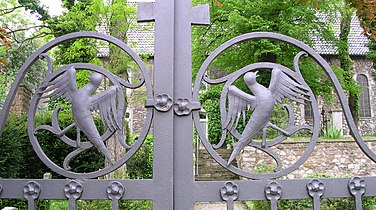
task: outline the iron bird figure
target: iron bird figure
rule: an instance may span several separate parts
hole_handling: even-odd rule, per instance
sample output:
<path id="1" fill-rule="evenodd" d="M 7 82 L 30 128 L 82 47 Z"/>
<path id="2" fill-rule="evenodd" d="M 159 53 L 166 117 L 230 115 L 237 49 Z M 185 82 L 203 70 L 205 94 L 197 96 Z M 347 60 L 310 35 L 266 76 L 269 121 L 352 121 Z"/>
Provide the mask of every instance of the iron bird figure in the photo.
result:
<path id="1" fill-rule="evenodd" d="M 239 120 L 242 114 L 243 122 L 245 125 L 245 112 L 247 109 L 253 111 L 252 115 L 247 123 L 243 132 L 239 140 L 235 145 L 227 164 L 228 165 L 233 161 L 243 148 L 249 144 L 255 136 L 261 131 L 263 132 L 261 146 L 265 148 L 266 142 L 266 129 L 270 127 L 281 132 L 286 136 L 290 136 L 289 132 L 284 130 L 273 124 L 269 121 L 274 109 L 275 105 L 280 102 L 285 97 L 290 99 L 299 103 L 303 103 L 303 100 L 309 100 L 308 88 L 293 79 L 280 69 L 274 68 L 272 71 L 272 75 L 269 88 L 267 88 L 257 82 L 256 79 L 258 72 L 249 72 L 244 75 L 244 82 L 254 95 L 251 95 L 242 91 L 234 85 L 228 86 L 228 110 L 226 118 L 222 124 L 222 129 L 223 131 L 236 129 Z"/>
<path id="2" fill-rule="evenodd" d="M 97 148 L 99 152 L 103 154 L 108 161 L 113 162 L 110 154 L 104 143 L 102 138 L 94 122 L 92 112 L 99 110 L 101 119 L 106 128 L 107 128 L 111 131 L 120 131 L 119 140 L 121 144 L 124 140 L 123 135 L 123 126 L 118 122 L 121 122 L 116 105 L 116 101 L 117 90 L 115 86 L 111 86 L 104 91 L 93 96 L 93 94 L 99 87 L 103 79 L 103 75 L 96 73 L 90 74 L 89 79 L 90 79 L 89 83 L 78 90 L 76 83 L 76 70 L 72 67 L 60 76 L 43 86 L 42 87 L 43 93 L 49 93 L 41 98 L 50 98 L 50 101 L 60 97 L 67 99 L 72 104 L 72 114 L 75 122 L 73 123 L 77 126 L 78 134 L 81 130 L 85 134 L 92 144 Z"/>

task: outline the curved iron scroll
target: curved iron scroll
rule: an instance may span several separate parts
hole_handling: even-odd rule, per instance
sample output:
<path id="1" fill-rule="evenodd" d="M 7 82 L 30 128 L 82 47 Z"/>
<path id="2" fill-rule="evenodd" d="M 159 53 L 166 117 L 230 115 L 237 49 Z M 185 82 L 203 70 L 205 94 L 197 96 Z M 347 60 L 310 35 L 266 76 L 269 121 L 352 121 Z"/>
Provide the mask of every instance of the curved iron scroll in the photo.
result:
<path id="1" fill-rule="evenodd" d="M 223 77 L 216 79 L 209 78 L 205 74 L 210 64 L 224 51 L 234 45 L 242 42 L 259 39 L 268 39 L 280 41 L 295 46 L 303 51 L 298 53 L 294 60 L 294 67 L 297 77 L 289 75 L 301 84 L 306 84 L 300 74 L 299 65 L 299 58 L 303 55 L 309 56 L 315 60 L 323 69 L 332 82 L 344 111 L 345 116 L 350 129 L 354 136 L 357 143 L 364 153 L 376 163 L 376 154 L 370 150 L 361 137 L 356 127 L 353 119 L 343 90 L 337 78 L 327 62 L 322 57 L 306 44 L 293 38 L 281 34 L 266 32 L 256 32 L 238 36 L 226 42 L 216 49 L 203 63 L 196 78 L 193 93 L 193 101 L 198 100 L 200 86 L 203 81 L 209 84 L 213 85 L 225 83 L 225 88 L 223 88 L 221 99 L 221 115 L 226 115 L 226 100 L 228 88 L 236 79 L 248 72 L 253 72 L 257 70 L 272 69 L 276 68 L 291 71 L 287 68 L 278 64 L 265 62 L 251 64 L 235 72 Z M 212 146 L 206 138 L 199 122 L 199 115 L 197 111 L 193 113 L 194 120 L 196 129 L 205 147 L 217 162 L 228 170 L 241 176 L 253 179 L 268 179 L 283 176 L 291 172 L 304 163 L 312 152 L 317 141 L 319 130 L 319 118 L 317 102 L 311 91 L 309 93 L 313 110 L 313 128 L 304 125 L 296 130 L 303 129 L 308 129 L 312 134 L 311 139 L 304 153 L 295 163 L 288 167 L 283 169 L 280 168 L 280 161 L 274 152 L 268 151 L 268 148 L 274 146 L 284 140 L 287 136 L 283 134 L 279 137 L 271 141 L 267 141 L 265 146 L 257 142 L 250 142 L 249 145 L 261 149 L 277 161 L 277 168 L 275 173 L 265 174 L 256 174 L 244 171 L 226 162 L 215 150 L 223 143 L 224 139 L 217 145 Z M 236 130 L 228 130 L 237 140 L 241 136 Z"/>
<path id="2" fill-rule="evenodd" d="M 147 99 L 153 98 L 151 82 L 146 69 L 145 65 L 139 56 L 129 47 L 121 41 L 113 37 L 107 35 L 94 32 L 76 32 L 59 37 L 43 46 L 31 55 L 21 68 L 11 88 L 10 93 L 7 98 L 0 116 L 2 120 L 0 123 L 0 136 L 6 120 L 17 89 L 28 70 L 38 59 L 47 59 L 48 65 L 48 72 L 41 86 L 44 87 L 49 84 L 57 78 L 67 72 L 67 70 L 72 68 L 77 69 L 86 69 L 104 76 L 109 79 L 118 93 L 116 109 L 118 109 L 120 123 L 123 122 L 125 110 L 124 107 L 124 95 L 122 91 L 123 88 L 135 89 L 145 84 Z M 28 115 L 28 132 L 31 143 L 39 158 L 50 168 L 57 173 L 69 178 L 94 178 L 105 175 L 115 170 L 123 165 L 129 158 L 133 156 L 140 147 L 145 139 L 151 125 L 153 114 L 153 108 L 147 108 L 146 118 L 140 135 L 137 141 L 131 146 L 127 145 L 123 141 L 123 146 L 128 148 L 127 152 L 118 160 L 108 167 L 89 173 L 78 173 L 70 171 L 69 163 L 71 159 L 80 153 L 87 150 L 93 146 L 92 142 L 80 142 L 79 139 L 73 140 L 64 135 L 64 130 L 76 126 L 75 123 L 62 130 L 58 124 L 58 115 L 61 108 L 56 109 L 52 117 L 52 126 L 44 125 L 35 128 L 34 118 L 40 98 L 45 94 L 48 89 L 43 88 L 37 90 L 32 99 Z M 107 70 L 101 67 L 92 64 L 84 63 L 73 63 L 62 67 L 54 71 L 52 61 L 46 52 L 63 42 L 81 38 L 90 38 L 99 39 L 115 45 L 124 51 L 132 58 L 139 68 L 143 76 L 137 84 L 131 84 L 123 79 L 111 73 Z M 51 161 L 46 155 L 39 144 L 35 133 L 39 130 L 47 130 L 55 134 L 64 142 L 68 145 L 75 148 L 65 159 L 63 164 L 63 168 Z M 104 142 L 116 132 L 112 129 L 108 129 L 101 137 Z"/>

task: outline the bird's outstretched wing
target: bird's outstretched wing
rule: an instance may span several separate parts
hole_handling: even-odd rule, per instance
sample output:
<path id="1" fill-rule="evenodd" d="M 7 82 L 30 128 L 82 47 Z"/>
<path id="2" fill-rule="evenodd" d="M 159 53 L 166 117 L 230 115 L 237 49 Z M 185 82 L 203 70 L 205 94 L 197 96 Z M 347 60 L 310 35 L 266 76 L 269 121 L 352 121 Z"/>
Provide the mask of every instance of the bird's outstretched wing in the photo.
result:
<path id="1" fill-rule="evenodd" d="M 245 120 L 246 118 L 245 114 L 246 110 L 251 110 L 253 111 L 257 104 L 255 96 L 249 94 L 244 92 L 235 86 L 231 85 L 228 89 L 228 110 L 227 115 L 225 120 L 222 120 L 222 130 L 227 129 L 231 130 L 236 128 L 241 117 L 243 118 L 243 124 L 245 124 Z"/>
<path id="2" fill-rule="evenodd" d="M 292 79 L 287 73 L 277 68 L 272 69 L 272 74 L 271 81 L 269 87 L 269 89 L 275 100 L 275 104 L 281 102 L 281 100 L 285 97 L 290 99 L 299 103 L 304 103 L 304 100 L 310 101 L 310 97 L 308 94 L 309 89 L 305 86 Z"/>
<path id="3" fill-rule="evenodd" d="M 43 98 L 49 98 L 51 102 L 52 101 L 60 97 L 64 98 L 71 102 L 72 99 L 75 93 L 78 89 L 76 85 L 76 71 L 72 66 L 71 68 L 61 75 L 47 84 L 41 86 L 41 92 L 44 93 L 48 93 L 47 95 L 40 97 Z"/>
<path id="4" fill-rule="evenodd" d="M 99 111 L 101 119 L 104 125 L 111 131 L 117 130 L 121 130 L 121 128 L 120 124 L 118 120 L 118 111 L 116 107 L 116 96 L 117 91 L 115 86 L 110 86 L 109 88 L 102 92 L 98 94 L 91 97 L 90 97 L 89 101 L 88 108 L 93 111 Z"/>

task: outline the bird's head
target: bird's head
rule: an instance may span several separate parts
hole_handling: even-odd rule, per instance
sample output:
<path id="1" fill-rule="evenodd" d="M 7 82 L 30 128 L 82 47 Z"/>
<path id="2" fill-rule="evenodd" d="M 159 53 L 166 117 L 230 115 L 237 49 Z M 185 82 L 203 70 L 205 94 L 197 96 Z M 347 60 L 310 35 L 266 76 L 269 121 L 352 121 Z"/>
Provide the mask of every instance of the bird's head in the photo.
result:
<path id="1" fill-rule="evenodd" d="M 258 77 L 257 73 L 259 72 L 257 71 L 255 72 L 249 72 L 244 75 L 244 80 L 247 85 L 252 85 L 256 83 L 256 78 Z"/>
<path id="2" fill-rule="evenodd" d="M 90 73 L 90 76 L 88 78 L 90 79 L 90 83 L 91 83 L 96 86 L 98 87 L 101 84 L 103 77 L 104 76 L 98 73 Z"/>

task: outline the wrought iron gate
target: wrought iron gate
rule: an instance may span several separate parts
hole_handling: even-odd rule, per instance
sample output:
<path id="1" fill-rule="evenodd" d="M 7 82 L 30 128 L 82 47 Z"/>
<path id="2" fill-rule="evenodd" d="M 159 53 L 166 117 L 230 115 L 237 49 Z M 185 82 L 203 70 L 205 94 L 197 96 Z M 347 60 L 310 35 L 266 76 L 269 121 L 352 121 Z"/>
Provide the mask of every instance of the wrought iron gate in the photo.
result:
<path id="1" fill-rule="evenodd" d="M 16 180 L 0 179 L 0 198 L 28 199 L 29 209 L 35 209 L 35 199 L 69 199 L 69 209 L 76 209 L 76 200 L 112 200 L 114 209 L 118 209 L 118 200 L 153 200 L 153 209 L 193 209 L 195 202 L 227 202 L 228 209 L 233 209 L 233 201 L 258 200 L 269 200 L 273 209 L 277 209 L 277 201 L 281 199 L 313 199 L 314 209 L 320 209 L 320 198 L 355 197 L 355 209 L 362 209 L 362 196 L 376 196 L 376 177 L 364 177 L 317 179 L 279 180 L 275 179 L 291 172 L 304 163 L 314 149 L 318 137 L 319 127 L 319 117 L 316 99 L 300 73 L 299 60 L 303 55 L 311 57 L 324 69 L 334 86 L 343 108 L 349 126 L 360 148 L 372 161 L 376 161 L 376 154 L 365 144 L 355 126 L 343 91 L 332 70 L 324 59 L 304 43 L 283 35 L 272 33 L 251 33 L 236 37 L 223 44 L 208 57 L 199 71 L 192 90 L 191 49 L 191 24 L 209 24 L 209 7 L 205 5 L 192 7 L 190 0 L 156 0 L 156 3 L 139 3 L 138 21 L 155 21 L 155 62 L 153 83 L 149 78 L 144 64 L 133 50 L 117 39 L 109 36 L 92 32 L 81 32 L 69 34 L 55 39 L 32 54 L 22 67 L 12 87 L 1 114 L 0 128 L 4 127 L 15 93 L 28 69 L 37 59 L 46 58 L 49 64 L 49 72 L 33 97 L 28 117 L 28 130 L 30 139 L 34 149 L 42 161 L 55 172 L 71 179 L 47 180 Z M 130 55 L 141 69 L 144 77 L 140 83 L 133 85 L 102 68 L 91 64 L 77 63 L 64 66 L 53 72 L 53 63 L 46 52 L 60 43 L 80 38 L 93 38 L 113 43 Z M 83 152 L 94 146 L 110 161 L 112 161 L 103 142 L 116 132 L 123 133 L 124 108 L 125 104 L 123 88 L 136 89 L 145 83 L 147 99 L 146 103 L 147 115 L 141 136 L 134 145 L 122 145 L 128 149 L 122 158 L 105 168 L 94 172 L 86 173 L 75 173 L 70 170 L 69 163 L 78 153 Z M 281 41 L 294 46 L 302 51 L 296 55 L 293 70 L 277 64 L 265 62 L 251 64 L 227 76 L 217 79 L 208 78 L 205 73 L 209 65 L 221 52 L 238 43 L 257 39 L 269 39 Z M 212 85 L 224 84 L 221 100 L 221 111 L 223 134 L 222 141 L 217 145 L 211 145 L 204 135 L 199 119 L 200 105 L 198 101 L 200 85 L 203 81 Z M 108 174 L 123 165 L 139 149 L 146 137 L 152 122 L 154 131 L 154 143 L 153 180 L 100 180 L 95 178 Z M 207 150 L 218 163 L 228 170 L 250 180 L 208 181 L 195 182 L 193 172 L 193 124 Z M 313 125 L 295 126 L 291 117 L 286 129 L 279 128 L 268 121 L 268 114 L 283 97 L 295 101 L 307 100 L 313 108 Z M 59 107 L 53 114 L 52 125 L 36 126 L 34 120 L 36 109 L 41 98 L 54 98 L 64 97 L 71 101 L 75 122 L 66 129 L 61 129 L 58 123 Z M 253 174 L 230 164 L 231 160 L 247 145 L 260 149 L 274 158 L 278 166 L 275 172 L 267 174 Z M 296 162 L 287 167 L 282 168 L 280 158 L 270 148 L 278 144 L 299 130 L 308 130 L 312 136 L 305 152 Z M 66 158 L 62 167 L 52 162 L 41 148 L 35 134 L 40 130 L 46 130 L 55 134 L 63 141 L 75 149 Z M 225 160 L 215 151 L 223 142 L 228 132 L 238 140 L 230 160 Z M 100 137 L 95 127 L 91 127 L 91 115 L 85 115 L 92 109 L 100 109 L 102 119 L 107 129 Z M 268 142 L 263 135 L 263 142 L 252 142 L 253 132 L 264 131 L 268 126 L 281 132 L 280 136 Z M 89 86 L 79 89 L 75 85 L 76 69 L 88 69 L 95 73 L 91 75 Z M 255 80 L 256 70 L 266 70 L 272 71 L 273 77 L 269 88 L 260 87 Z M 234 128 L 247 108 L 253 109 L 252 125 L 247 125 L 245 131 L 241 134 Z M 86 142 L 79 142 L 79 137 L 74 141 L 63 134 L 72 127 L 76 127 L 90 139 Z M 236 88 L 232 83 L 244 75 L 245 82 L 255 95 L 248 95 Z M 91 95 L 104 77 L 111 81 L 112 85 L 104 94 Z M 291 115 L 291 108 L 286 104 L 286 109 Z M 87 101 L 77 100 L 86 97 Z M 261 99 L 267 102 L 263 106 Z"/>

